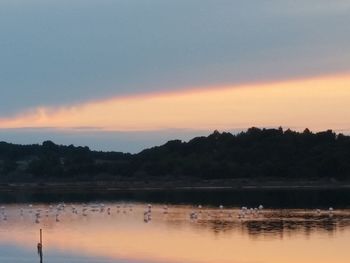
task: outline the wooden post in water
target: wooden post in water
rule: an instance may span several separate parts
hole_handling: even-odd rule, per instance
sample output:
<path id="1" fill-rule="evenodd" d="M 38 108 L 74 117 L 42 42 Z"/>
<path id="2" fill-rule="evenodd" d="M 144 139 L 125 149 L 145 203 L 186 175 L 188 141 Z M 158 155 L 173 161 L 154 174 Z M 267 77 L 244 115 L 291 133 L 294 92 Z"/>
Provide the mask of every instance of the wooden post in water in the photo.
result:
<path id="1" fill-rule="evenodd" d="M 43 263 L 43 254 L 42 250 L 43 252 L 42 237 L 42 229 L 40 229 L 40 243 L 38 243 L 37 247 L 39 256 L 40 258 L 40 263 Z"/>
<path id="2" fill-rule="evenodd" d="M 40 243 L 42 247 L 42 229 L 40 229 Z"/>

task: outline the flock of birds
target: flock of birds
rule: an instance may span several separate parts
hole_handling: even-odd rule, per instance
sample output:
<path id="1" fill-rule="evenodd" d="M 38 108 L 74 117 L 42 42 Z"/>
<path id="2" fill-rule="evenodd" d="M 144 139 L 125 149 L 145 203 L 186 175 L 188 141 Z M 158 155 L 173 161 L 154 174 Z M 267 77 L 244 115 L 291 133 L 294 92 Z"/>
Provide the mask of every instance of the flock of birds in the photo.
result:
<path id="1" fill-rule="evenodd" d="M 69 210 L 72 214 L 80 214 L 85 217 L 88 216 L 88 212 L 95 212 L 106 213 L 111 216 L 111 207 L 105 207 L 104 203 L 98 204 L 83 204 L 80 208 L 74 205 L 68 206 L 63 202 L 56 205 L 50 205 L 46 208 L 38 207 L 34 207 L 31 203 L 27 207 L 23 207 L 19 209 L 19 213 L 20 217 L 24 217 L 26 215 L 33 215 L 35 223 L 39 224 L 41 218 L 47 217 L 54 216 L 56 222 L 60 222 L 60 216 Z M 0 219 L 2 218 L 3 222 L 8 220 L 8 214 L 5 206 L 0 206 Z M 121 206 L 117 204 L 118 214 Z M 126 206 L 125 204 L 123 212 L 126 213 Z M 132 205 L 129 205 L 129 210 L 132 211 Z"/>
<path id="2" fill-rule="evenodd" d="M 19 208 L 19 214 L 22 218 L 26 215 L 31 215 L 35 223 L 39 224 L 44 217 L 51 217 L 53 216 L 56 222 L 60 222 L 61 215 L 69 211 L 74 214 L 78 215 L 79 214 L 86 218 L 91 213 L 103 213 L 109 215 L 113 214 L 111 205 L 107 206 L 103 203 L 97 204 L 84 204 L 77 206 L 73 205 L 67 205 L 64 203 L 60 203 L 56 205 L 50 205 L 46 208 L 38 207 L 34 207 L 31 203 L 26 207 Z M 190 220 L 194 221 L 205 217 L 209 218 L 224 217 L 233 218 L 235 214 L 237 218 L 242 220 L 246 218 L 258 217 L 263 214 L 264 207 L 263 205 L 253 208 L 243 207 L 239 210 L 224 209 L 224 205 L 220 205 L 218 208 L 212 209 L 205 209 L 199 204 L 196 208 L 191 210 L 188 216 Z M 126 214 L 133 211 L 134 207 L 132 204 L 117 204 L 113 212 Z M 143 219 L 146 224 L 152 220 L 152 213 L 153 211 L 152 204 L 147 204 L 143 213 Z M 8 214 L 5 206 L 0 206 L 0 220 L 7 221 L 8 219 Z M 315 209 L 317 215 L 326 212 L 332 217 L 334 210 L 331 206 L 328 210 Z M 161 212 L 165 215 L 169 214 L 170 209 L 168 205 L 164 205 Z"/>
<path id="3" fill-rule="evenodd" d="M 194 221 L 204 217 L 205 216 L 208 218 L 213 218 L 217 217 L 222 218 L 224 217 L 233 218 L 235 213 L 236 213 L 238 219 L 242 220 L 246 218 L 254 218 L 258 217 L 263 214 L 264 209 L 264 205 L 260 205 L 254 208 L 249 208 L 245 206 L 241 207 L 241 208 L 238 212 L 234 212 L 237 210 L 224 209 L 224 206 L 222 205 L 219 206 L 219 213 L 217 209 L 213 210 L 207 210 L 203 209 L 202 205 L 198 205 L 197 210 L 192 210 L 189 214 L 189 218 Z M 144 213 L 144 221 L 149 222 L 152 218 L 152 205 L 148 204 L 147 208 Z M 322 213 L 326 213 L 330 216 L 333 216 L 334 209 L 330 206 L 328 210 L 315 209 L 316 215 L 321 215 Z M 164 215 L 169 213 L 169 207 L 164 204 L 163 211 Z"/>

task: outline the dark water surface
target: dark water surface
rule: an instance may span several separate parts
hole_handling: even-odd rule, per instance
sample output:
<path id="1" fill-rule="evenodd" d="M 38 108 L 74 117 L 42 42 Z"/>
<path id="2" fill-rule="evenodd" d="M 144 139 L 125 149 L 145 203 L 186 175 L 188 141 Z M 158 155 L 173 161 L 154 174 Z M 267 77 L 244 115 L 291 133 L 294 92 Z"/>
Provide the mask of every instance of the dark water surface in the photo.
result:
<path id="1" fill-rule="evenodd" d="M 180 204 L 204 204 L 214 206 L 222 205 L 239 206 L 253 206 L 259 204 L 263 204 L 267 207 L 274 208 L 327 208 L 331 206 L 341 208 L 350 208 L 350 189 L 312 190 L 308 189 L 278 190 L 280 189 L 266 190 L 253 189 L 245 190 L 218 190 L 180 190 L 162 191 L 158 190 L 138 191 L 125 191 L 98 193 L 63 193 L 59 194 L 55 193 L 42 193 L 38 192 L 34 193 L 23 192 L 9 193 L 0 193 L 0 201 L 3 203 L 20 203 L 61 202 L 78 202 L 109 201 L 122 201 L 145 202 L 159 203 Z"/>

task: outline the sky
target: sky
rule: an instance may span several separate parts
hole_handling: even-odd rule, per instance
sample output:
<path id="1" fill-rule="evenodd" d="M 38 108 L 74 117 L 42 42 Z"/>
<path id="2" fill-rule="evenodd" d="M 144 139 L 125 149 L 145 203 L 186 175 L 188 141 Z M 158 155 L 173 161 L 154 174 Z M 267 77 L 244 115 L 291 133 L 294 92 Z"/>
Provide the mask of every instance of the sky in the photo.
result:
<path id="1" fill-rule="evenodd" d="M 164 143 L 172 138 L 187 140 L 198 135 L 206 135 L 215 130 L 237 132 L 253 126 L 262 127 L 281 127 L 302 130 L 307 127 L 314 131 L 329 129 L 350 134 L 350 26 L 350 2 L 337 0 L 299 0 L 271 1 L 258 0 L 244 1 L 226 0 L 60 0 L 1 0 L 0 8 L 0 140 L 18 143 L 38 143 L 50 139 L 61 144 L 86 145 L 93 149 L 137 152 L 147 147 Z"/>

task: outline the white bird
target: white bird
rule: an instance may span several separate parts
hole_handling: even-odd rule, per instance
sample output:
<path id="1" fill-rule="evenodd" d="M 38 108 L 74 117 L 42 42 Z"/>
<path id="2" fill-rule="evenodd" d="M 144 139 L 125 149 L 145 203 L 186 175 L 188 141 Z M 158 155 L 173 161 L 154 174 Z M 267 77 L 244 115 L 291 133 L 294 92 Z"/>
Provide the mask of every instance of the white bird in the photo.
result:
<path id="1" fill-rule="evenodd" d="M 147 222 L 151 221 L 152 217 L 151 219 L 151 212 L 149 211 L 144 211 L 144 222 L 149 223 Z"/>
<path id="2" fill-rule="evenodd" d="M 198 216 L 196 212 L 194 211 L 193 210 L 190 214 L 190 218 L 194 220 L 198 218 Z"/>
<path id="3" fill-rule="evenodd" d="M 238 217 L 240 219 L 245 217 L 245 213 L 244 210 L 241 210 L 240 212 L 239 210 Z"/>

